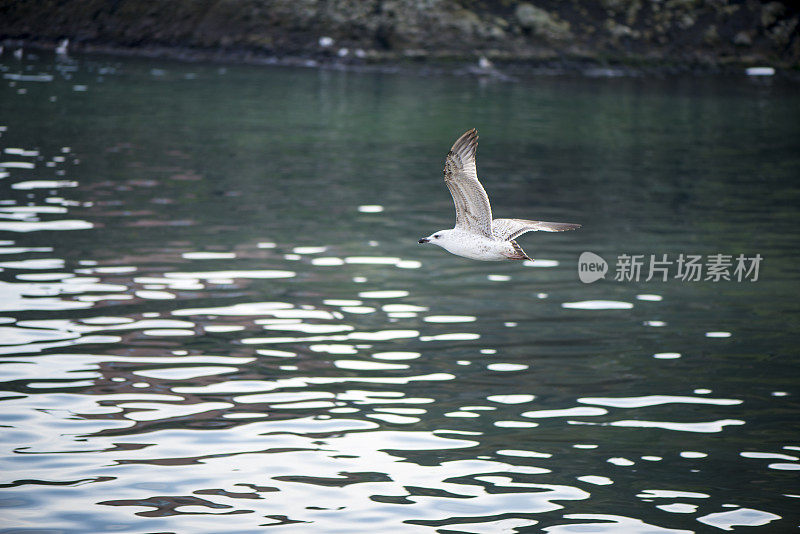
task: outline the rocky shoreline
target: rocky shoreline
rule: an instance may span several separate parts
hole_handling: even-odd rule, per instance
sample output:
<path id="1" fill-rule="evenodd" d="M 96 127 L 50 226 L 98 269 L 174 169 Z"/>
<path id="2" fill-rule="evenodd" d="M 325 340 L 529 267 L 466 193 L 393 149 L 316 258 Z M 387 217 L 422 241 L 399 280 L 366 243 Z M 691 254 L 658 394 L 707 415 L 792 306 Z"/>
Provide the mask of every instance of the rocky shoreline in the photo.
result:
<path id="1" fill-rule="evenodd" d="M 66 0 L 59 2 L 20 2 L 0 0 L 0 39 L 10 45 L 53 49 L 62 39 L 69 39 L 71 50 L 178 59 L 382 69 L 406 65 L 445 65 L 474 74 L 492 76 L 494 63 L 514 70 L 535 68 L 586 71 L 601 69 L 671 72 L 736 70 L 758 66 L 793 71 L 800 70 L 800 9 L 787 2 L 660 0 L 602 0 L 594 2 L 582 0 L 522 2 L 499 0 L 178 0 L 167 3 L 91 0 Z"/>

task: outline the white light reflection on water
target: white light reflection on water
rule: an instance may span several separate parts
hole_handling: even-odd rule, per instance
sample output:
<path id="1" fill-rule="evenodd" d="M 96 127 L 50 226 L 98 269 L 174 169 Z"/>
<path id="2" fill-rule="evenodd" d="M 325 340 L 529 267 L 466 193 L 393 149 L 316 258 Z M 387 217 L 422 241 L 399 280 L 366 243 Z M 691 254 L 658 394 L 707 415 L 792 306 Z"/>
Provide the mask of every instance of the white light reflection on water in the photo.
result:
<path id="1" fill-rule="evenodd" d="M 686 423 L 649 421 L 641 420 L 622 420 L 609 423 L 612 426 L 634 428 L 657 428 L 685 432 L 708 433 L 715 433 L 722 432 L 724 427 L 732 425 L 736 426 L 745 424 L 745 421 L 732 419 L 725 419 L 715 421 Z"/>
<path id="2" fill-rule="evenodd" d="M 734 510 L 709 514 L 698 518 L 699 522 L 713 526 L 723 530 L 732 530 L 737 526 L 761 526 L 766 525 L 777 519 L 781 519 L 781 516 L 764 511 L 747 508 L 739 508 Z"/>
<path id="3" fill-rule="evenodd" d="M 743 402 L 737 399 L 716 399 L 705 397 L 672 396 L 666 395 L 650 395 L 641 397 L 603 398 L 581 398 L 577 401 L 581 403 L 621 408 L 636 408 L 675 403 L 702 404 L 729 405 L 737 405 Z"/>
<path id="4" fill-rule="evenodd" d="M 35 189 L 52 189 L 70 187 L 77 187 L 79 182 L 64 180 L 33 180 L 31 181 L 26 181 L 14 183 L 11 187 L 14 189 L 26 190 Z"/>
<path id="5" fill-rule="evenodd" d="M 604 300 L 593 300 L 591 301 L 569 302 L 562 303 L 562 307 L 572 309 L 597 310 L 607 310 L 628 309 L 633 308 L 633 304 L 628 302 L 624 302 Z"/>
<path id="6" fill-rule="evenodd" d="M 616 515 L 598 514 L 568 514 L 563 517 L 571 521 L 568 524 L 544 528 L 543 531 L 549 534 L 565 534 L 584 531 L 601 533 L 652 534 L 691 534 L 695 531 L 690 530 L 663 528 L 640 520 Z"/>
<path id="7" fill-rule="evenodd" d="M 82 220 L 53 220 L 53 221 L 23 222 L 0 222 L 0 231 L 6 231 L 23 233 L 39 231 L 58 231 L 83 230 L 93 228 L 95 224 Z"/>

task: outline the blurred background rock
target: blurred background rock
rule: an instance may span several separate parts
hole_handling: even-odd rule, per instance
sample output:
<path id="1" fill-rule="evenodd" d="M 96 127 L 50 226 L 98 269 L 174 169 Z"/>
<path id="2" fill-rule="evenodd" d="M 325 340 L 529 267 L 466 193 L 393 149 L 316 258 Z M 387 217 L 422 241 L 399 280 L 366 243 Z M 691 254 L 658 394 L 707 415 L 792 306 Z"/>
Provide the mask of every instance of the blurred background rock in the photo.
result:
<path id="1" fill-rule="evenodd" d="M 393 61 L 400 59 L 473 60 L 481 56 L 493 60 L 530 62 L 575 61 L 579 62 L 712 67 L 731 65 L 765 65 L 795 69 L 800 67 L 800 8 L 793 2 L 738 0 L 598 0 L 541 0 L 525 2 L 506 0 L 176 0 L 164 3 L 129 0 L 44 0 L 34 1 L 0 0 L 0 38 L 49 48 L 68 37 L 72 49 L 126 51 L 140 54 L 251 57 L 299 57 L 370 62 Z"/>

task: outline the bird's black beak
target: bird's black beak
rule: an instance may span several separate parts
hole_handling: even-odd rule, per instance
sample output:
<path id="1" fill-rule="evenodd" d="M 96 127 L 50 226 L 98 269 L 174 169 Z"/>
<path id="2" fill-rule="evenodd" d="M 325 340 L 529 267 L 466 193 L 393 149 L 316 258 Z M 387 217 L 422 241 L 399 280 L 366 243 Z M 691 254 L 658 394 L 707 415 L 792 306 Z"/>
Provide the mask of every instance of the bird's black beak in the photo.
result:
<path id="1" fill-rule="evenodd" d="M 418 243 L 422 244 L 427 243 L 430 241 L 426 238 L 422 238 L 420 239 L 419 239 Z"/>

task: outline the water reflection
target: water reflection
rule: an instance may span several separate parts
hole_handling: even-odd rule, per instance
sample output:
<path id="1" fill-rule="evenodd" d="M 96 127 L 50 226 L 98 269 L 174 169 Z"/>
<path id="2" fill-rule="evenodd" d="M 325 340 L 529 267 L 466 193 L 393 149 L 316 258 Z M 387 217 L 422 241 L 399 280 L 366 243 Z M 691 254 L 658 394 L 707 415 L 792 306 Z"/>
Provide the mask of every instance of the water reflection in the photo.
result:
<path id="1" fill-rule="evenodd" d="M 325 72 L 168 64 L 159 67 L 107 59 L 56 63 L 3 63 L 2 134 L 0 221 L 0 400 L 5 449 L 0 459 L 6 528 L 68 532 L 113 531 L 251 532 L 272 525 L 294 530 L 499 532 L 504 531 L 686 532 L 745 525 L 775 529 L 797 524 L 790 476 L 800 465 L 793 425 L 796 389 L 783 328 L 797 317 L 778 289 L 797 276 L 785 263 L 795 249 L 785 230 L 798 220 L 786 201 L 797 189 L 764 199 L 762 186 L 723 187 L 735 138 L 709 149 L 712 155 L 688 151 L 676 182 L 662 174 L 686 130 L 714 122 L 722 129 L 748 95 L 692 80 L 692 99 L 670 81 L 648 87 L 617 80 L 592 82 L 592 91 L 570 80 L 541 80 L 536 92 L 519 85 L 464 88 L 463 81 Z M 478 110 L 475 120 L 488 130 L 484 164 L 495 199 L 518 209 L 544 196 L 552 209 L 588 221 L 585 232 L 559 240 L 534 239 L 538 260 L 521 264 L 478 264 L 418 249 L 412 237 L 451 201 L 438 181 L 439 141 L 460 122 L 454 100 Z M 762 231 L 758 248 L 776 269 L 759 285 L 580 285 L 573 271 L 581 250 L 616 253 L 647 246 L 750 247 L 730 213 L 737 210 Z M 797 105 L 796 96 L 779 94 L 766 105 L 778 134 L 797 135 L 783 108 Z M 787 151 L 766 181 L 790 177 L 798 156 Z M 632 176 L 677 199 L 672 207 L 625 181 Z M 433 128 L 416 132 L 406 117 L 434 109 Z M 608 237 L 609 220 L 644 209 L 652 215 L 643 226 L 630 216 Z M 736 173 L 762 168 L 763 157 L 736 162 Z M 680 224 L 700 225 L 713 239 L 692 238 Z M 752 121 L 737 143 L 766 133 Z M 642 133 L 642 124 L 661 124 L 663 131 Z M 639 138 L 650 136 L 643 161 Z M 636 105 L 619 108 L 618 96 Z"/>

